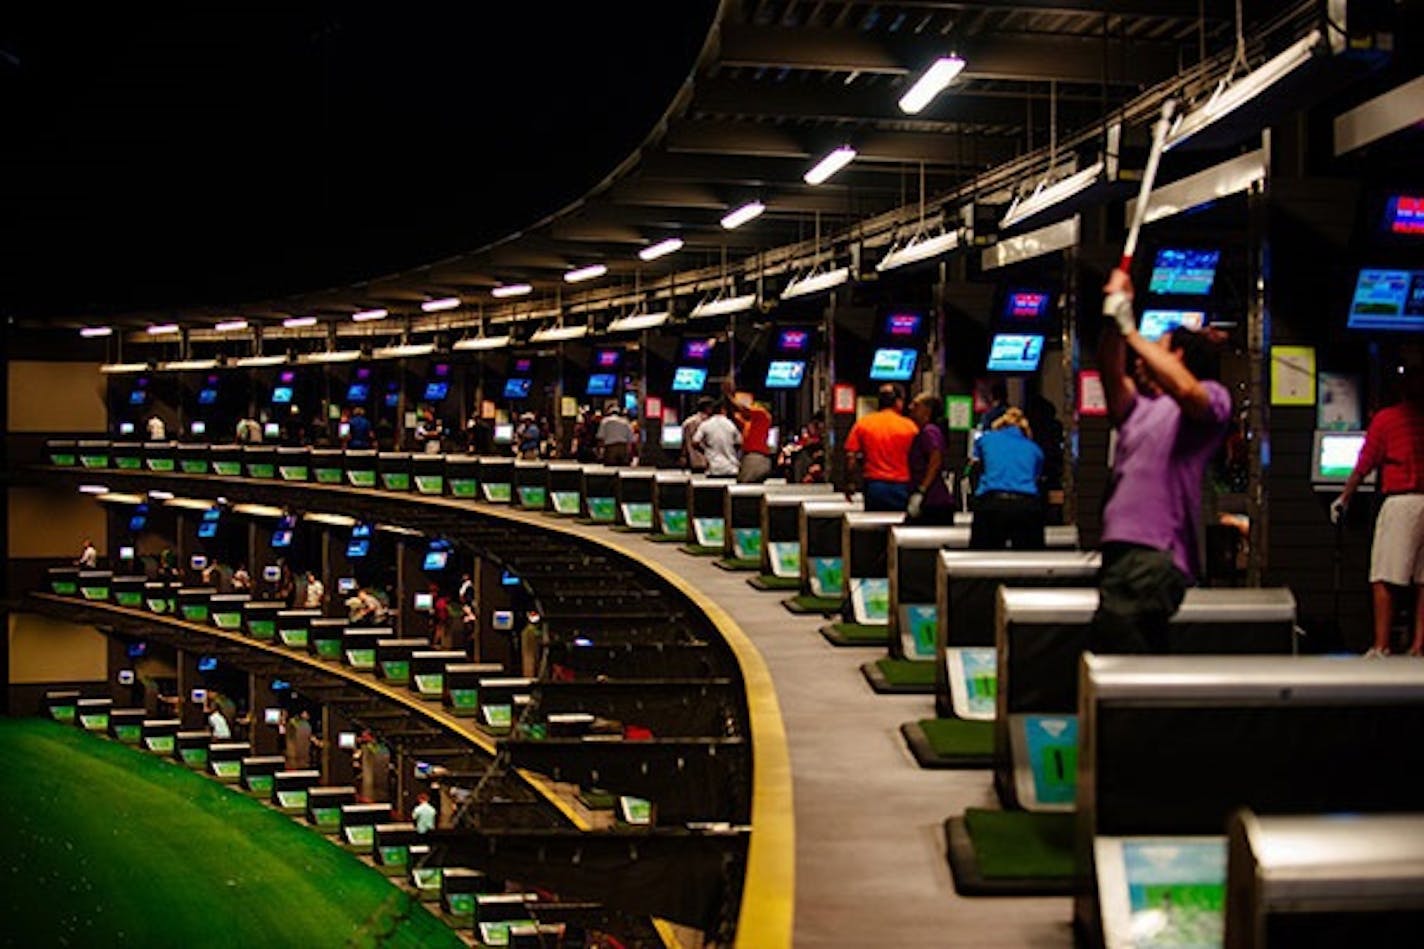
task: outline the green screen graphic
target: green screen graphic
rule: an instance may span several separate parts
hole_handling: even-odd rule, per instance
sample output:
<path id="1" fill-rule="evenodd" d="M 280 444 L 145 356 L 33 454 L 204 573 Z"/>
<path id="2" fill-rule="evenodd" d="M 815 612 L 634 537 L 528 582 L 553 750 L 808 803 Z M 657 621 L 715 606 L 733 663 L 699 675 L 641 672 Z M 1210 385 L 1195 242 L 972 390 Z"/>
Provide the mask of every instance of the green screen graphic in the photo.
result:
<path id="1" fill-rule="evenodd" d="M 326 828 L 334 828 L 340 825 L 340 807 L 316 807 L 311 810 L 311 815 L 316 826 Z"/>
<path id="2" fill-rule="evenodd" d="M 477 493 L 477 481 L 474 479 L 456 478 L 450 478 L 450 489 L 453 497 L 467 499 L 473 499 Z"/>
<path id="3" fill-rule="evenodd" d="M 840 557 L 811 558 L 811 569 L 810 578 L 813 595 L 820 597 L 838 597 L 844 595 L 843 578 L 843 563 Z"/>
<path id="4" fill-rule="evenodd" d="M 346 650 L 346 663 L 356 670 L 372 670 L 375 665 L 375 648 L 358 648 Z"/>
<path id="5" fill-rule="evenodd" d="M 304 628 L 286 629 L 280 631 L 280 637 L 283 645 L 295 648 L 305 648 L 308 643 L 308 630 Z"/>
<path id="6" fill-rule="evenodd" d="M 545 506 L 547 499 L 547 492 L 545 488 L 537 486 L 521 486 L 518 490 L 520 505 L 525 508 L 542 510 Z"/>
<path id="7" fill-rule="evenodd" d="M 346 471 L 348 481 L 351 486 L 359 488 L 374 488 L 376 484 L 376 472 L 373 470 Z"/>
<path id="8" fill-rule="evenodd" d="M 108 466 L 109 456 L 100 454 L 85 454 L 80 456 L 81 464 L 86 468 L 104 468 Z"/>
<path id="9" fill-rule="evenodd" d="M 443 692 L 444 673 L 421 673 L 414 676 L 417 693 L 425 696 L 438 695 Z"/>
<path id="10" fill-rule="evenodd" d="M 182 606 L 182 615 L 185 620 L 191 622 L 206 622 L 209 616 L 209 610 L 208 605 L 204 603 L 198 604 L 186 604 Z"/>
<path id="11" fill-rule="evenodd" d="M 482 707 L 483 718 L 487 726 L 497 729 L 507 729 L 511 727 L 513 705 L 487 705 Z"/>
<path id="12" fill-rule="evenodd" d="M 451 708 L 458 714 L 475 714 L 478 709 L 478 688 L 451 688 L 448 693 Z"/>
<path id="13" fill-rule="evenodd" d="M 213 461 L 214 472 L 220 476 L 229 477 L 235 477 L 240 475 L 241 471 L 241 466 L 240 462 L 232 461 Z"/>
<path id="14" fill-rule="evenodd" d="M 246 782 L 248 790 L 254 793 L 264 795 L 270 795 L 272 791 L 274 780 L 272 775 L 260 774 L 262 775 L 249 775 Z"/>
<path id="15" fill-rule="evenodd" d="M 344 828 L 344 833 L 347 843 L 355 847 L 364 848 L 371 848 L 374 837 L 374 825 L 357 825 Z"/>
<path id="16" fill-rule="evenodd" d="M 489 946 L 508 946 L 510 942 L 510 929 L 515 926 L 529 924 L 531 920 L 509 920 L 494 922 L 483 922 L 479 924 L 480 943 Z"/>
<path id="17" fill-rule="evenodd" d="M 444 480 L 442 475 L 416 475 L 415 479 L 416 491 L 422 495 L 432 495 L 437 496 L 443 494 L 444 488 Z"/>
<path id="18" fill-rule="evenodd" d="M 799 542 L 791 542 L 769 542 L 767 545 L 774 575 L 784 577 L 799 577 L 801 561 Z"/>
<path id="19" fill-rule="evenodd" d="M 380 861 L 383 866 L 395 868 L 404 868 L 408 861 L 408 848 L 404 845 L 387 845 L 379 848 Z"/>
<path id="20" fill-rule="evenodd" d="M 214 623 L 218 628 L 231 631 L 239 629 L 241 624 L 241 612 L 224 612 L 214 612 L 212 618 Z"/>
<path id="21" fill-rule="evenodd" d="M 339 468 L 329 468 L 319 467 L 315 469 L 315 480 L 320 484 L 337 484 L 341 483 L 342 477 L 342 470 Z"/>
<path id="22" fill-rule="evenodd" d="M 100 601 L 105 601 L 109 599 L 110 595 L 110 588 L 104 584 L 100 586 L 81 586 L 81 592 L 85 600 Z"/>
<path id="23" fill-rule="evenodd" d="M 298 789 L 294 790 L 280 790 L 276 792 L 278 803 L 281 808 L 288 810 L 304 810 L 307 802 L 307 793 L 305 789 Z"/>
<path id="24" fill-rule="evenodd" d="M 963 667 L 962 687 L 968 699 L 969 711 L 978 717 L 993 718 L 996 712 L 997 682 L 997 652 L 991 647 L 962 648 L 958 651 Z"/>
<path id="25" fill-rule="evenodd" d="M 279 466 L 279 472 L 282 480 L 292 482 L 304 482 L 308 480 L 309 474 L 307 466 L 297 465 L 285 466 Z"/>
<path id="26" fill-rule="evenodd" d="M 693 518 L 693 530 L 696 543 L 703 546 L 720 547 L 724 545 L 725 539 L 725 525 L 722 517 L 713 518 Z"/>
<path id="27" fill-rule="evenodd" d="M 738 559 L 760 559 L 762 550 L 762 537 L 760 527 L 756 528 L 733 528 L 733 556 Z"/>
<path id="28" fill-rule="evenodd" d="M 1224 839 L 1191 840 L 1147 838 L 1125 841 L 1122 846 L 1134 945 L 1143 949 L 1162 947 L 1198 947 L 1221 946 L 1224 936 L 1226 845 Z"/>
<path id="29" fill-rule="evenodd" d="M 252 463 L 247 465 L 248 477 L 256 479 L 272 479 L 275 475 L 275 466 L 270 463 Z"/>
<path id="30" fill-rule="evenodd" d="M 651 823 L 652 817 L 652 802 L 641 798 L 629 796 L 623 796 L 619 799 L 623 818 L 628 823 L 634 825 L 647 825 Z"/>
<path id="31" fill-rule="evenodd" d="M 52 581 L 51 586 L 52 591 L 57 595 L 66 596 L 73 596 L 77 594 L 78 590 L 78 586 L 76 582 L 72 581 Z"/>
<path id="32" fill-rule="evenodd" d="M 908 626 L 909 640 L 911 646 L 909 658 L 920 659 L 931 659 L 935 657 L 936 649 L 937 619 L 937 606 L 933 604 L 913 604 L 905 607 L 905 615 Z"/>
<path id="33" fill-rule="evenodd" d="M 129 608 L 137 608 L 142 605 L 142 594 L 137 592 L 127 591 L 120 591 L 115 594 L 116 603 L 121 606 Z"/>
<path id="34" fill-rule="evenodd" d="M 76 706 L 71 704 L 51 706 L 50 712 L 53 719 L 62 723 L 71 724 L 75 721 L 76 713 Z"/>
<path id="35" fill-rule="evenodd" d="M 341 655 L 341 640 L 337 638 L 325 638 L 316 640 L 316 651 L 319 658 L 334 660 L 339 659 Z"/>
<path id="36" fill-rule="evenodd" d="M 275 619 L 253 619 L 248 621 L 248 632 L 251 637 L 258 640 L 269 641 L 273 639 L 275 634 Z"/>
<path id="37" fill-rule="evenodd" d="M 381 662 L 381 672 L 384 679 L 394 682 L 406 682 L 409 678 L 409 660 L 385 660 Z"/>
<path id="38" fill-rule="evenodd" d="M 82 713 L 80 716 L 80 723 L 86 730 L 93 731 L 107 731 L 109 723 L 109 716 L 107 712 L 101 713 Z"/>
<path id="39" fill-rule="evenodd" d="M 587 501 L 590 520 L 602 523 L 610 523 L 614 520 L 615 510 L 615 499 L 610 497 L 588 497 Z"/>
<path id="40" fill-rule="evenodd" d="M 154 753 L 167 755 L 172 753 L 174 748 L 175 740 L 174 736 L 170 735 L 164 735 L 160 736 L 150 736 L 143 741 L 149 751 Z"/>
<path id="41" fill-rule="evenodd" d="M 408 491 L 410 487 L 410 478 L 409 474 L 401 472 L 387 472 L 382 475 L 382 479 L 385 489 L 395 491 Z"/>
<path id="42" fill-rule="evenodd" d="M 173 459 L 169 458 L 148 458 L 150 471 L 159 472 L 171 472 L 175 470 L 175 463 Z"/>
<path id="43" fill-rule="evenodd" d="M 157 597 L 146 599 L 146 607 L 152 612 L 161 614 L 171 612 L 173 608 L 171 601 L 166 598 Z"/>
<path id="44" fill-rule="evenodd" d="M 141 725 L 137 724 L 133 724 L 124 723 L 116 726 L 114 730 L 116 738 L 122 743 L 136 745 L 140 743 L 141 737 Z"/>
<path id="45" fill-rule="evenodd" d="M 235 780 L 239 777 L 241 764 L 238 760 L 226 760 L 224 761 L 211 761 L 211 769 L 215 776 L 221 779 L 230 781 Z"/>
<path id="46" fill-rule="evenodd" d="M 412 883 L 424 896 L 433 893 L 438 894 L 442 881 L 441 867 L 416 867 L 411 869 Z"/>
<path id="47" fill-rule="evenodd" d="M 136 456 L 126 456 L 122 455 L 115 458 L 115 467 L 121 470 L 139 470 L 142 466 L 141 459 Z"/>
<path id="48" fill-rule="evenodd" d="M 179 753 L 184 764 L 191 768 L 202 768 L 206 766 L 208 758 L 208 753 L 206 748 L 182 748 Z"/>
<path id="49" fill-rule="evenodd" d="M 66 467 L 74 467 L 77 462 L 77 455 L 70 453 L 50 453 L 51 464 L 55 466 Z"/>
<path id="50" fill-rule="evenodd" d="M 882 624 L 888 622 L 889 612 L 889 578 L 872 577 L 853 579 L 853 595 L 857 601 L 862 615 L 857 617 L 860 622 L 871 624 Z"/>
<path id="51" fill-rule="evenodd" d="M 561 491 L 552 491 L 551 495 L 553 507 L 556 513 L 564 515 L 575 515 L 579 513 L 581 500 L 579 492 Z"/>
<path id="52" fill-rule="evenodd" d="M 465 918 L 473 918 L 476 902 L 474 893 L 451 893 L 446 896 L 447 911 L 453 916 Z"/>
<path id="53" fill-rule="evenodd" d="M 623 505 L 623 515 L 626 523 L 631 527 L 643 530 L 652 529 L 652 506 L 650 502 L 630 502 Z"/>
<path id="54" fill-rule="evenodd" d="M 492 503 L 509 503 L 512 495 L 512 485 L 508 483 L 487 483 L 482 486 L 486 500 Z"/>
<path id="55" fill-rule="evenodd" d="M 202 459 L 185 459 L 180 462 L 181 471 L 186 474 L 204 474 L 208 472 L 208 463 Z"/>
<path id="56" fill-rule="evenodd" d="M 1036 798 L 1041 805 L 1072 805 L 1076 799 L 1076 777 L 1078 752 L 1076 715 L 1060 716 L 1026 716 L 1024 722 L 1027 752 L 1032 770 Z"/>
<path id="57" fill-rule="evenodd" d="M 659 513 L 661 521 L 661 529 L 663 533 L 679 536 L 686 536 L 688 519 L 687 511 L 683 509 L 661 509 Z"/>

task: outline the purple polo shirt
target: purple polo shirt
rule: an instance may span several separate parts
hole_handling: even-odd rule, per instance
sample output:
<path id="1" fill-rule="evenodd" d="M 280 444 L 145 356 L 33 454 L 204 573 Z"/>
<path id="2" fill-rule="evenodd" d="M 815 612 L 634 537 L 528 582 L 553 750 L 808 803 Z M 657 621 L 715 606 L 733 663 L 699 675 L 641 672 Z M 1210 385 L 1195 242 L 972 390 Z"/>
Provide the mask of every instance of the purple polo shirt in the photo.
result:
<path id="1" fill-rule="evenodd" d="M 1190 579 L 1195 579 L 1203 471 L 1224 438 L 1232 409 L 1229 392 L 1218 381 L 1203 382 L 1208 395 L 1208 418 L 1201 420 L 1190 419 L 1171 396 L 1136 395 L 1118 429 L 1112 487 L 1104 512 L 1102 541 L 1134 543 L 1170 552 L 1175 565 Z"/>
<path id="2" fill-rule="evenodd" d="M 941 453 L 941 475 L 934 478 L 923 500 L 924 506 L 932 508 L 947 508 L 953 506 L 953 498 L 942 476 L 945 466 L 946 444 L 944 436 L 937 424 L 930 423 L 922 427 L 911 444 L 908 455 L 908 463 L 911 477 L 909 486 L 913 492 L 922 484 L 928 471 L 930 458 L 934 450 Z"/>

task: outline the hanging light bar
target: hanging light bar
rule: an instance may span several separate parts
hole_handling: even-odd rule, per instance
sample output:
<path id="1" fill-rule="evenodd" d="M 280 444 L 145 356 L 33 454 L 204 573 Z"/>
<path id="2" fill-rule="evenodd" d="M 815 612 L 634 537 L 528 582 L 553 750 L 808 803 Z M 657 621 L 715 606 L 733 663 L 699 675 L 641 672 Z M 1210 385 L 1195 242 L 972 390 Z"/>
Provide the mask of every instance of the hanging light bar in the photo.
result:
<path id="1" fill-rule="evenodd" d="M 538 330 L 531 335 L 530 341 L 535 343 L 558 342 L 582 338 L 588 334 L 589 327 L 586 323 L 572 326 L 558 326 Z"/>
<path id="2" fill-rule="evenodd" d="M 901 110 L 908 114 L 916 114 L 925 108 L 940 92 L 944 90 L 965 67 L 965 60 L 958 56 L 953 55 L 937 59 L 900 99 L 898 104 Z"/>
<path id="3" fill-rule="evenodd" d="M 496 298 L 506 298 L 525 295 L 529 294 L 532 290 L 532 286 L 527 283 L 518 283 L 494 287 L 491 291 L 491 295 Z"/>
<path id="4" fill-rule="evenodd" d="M 690 313 L 690 317 L 708 317 L 742 312 L 751 309 L 756 305 L 757 300 L 756 293 L 739 296 L 722 297 L 710 300 L 705 300 L 695 306 Z"/>
<path id="5" fill-rule="evenodd" d="M 364 322 L 382 320 L 386 318 L 389 314 L 388 310 L 384 308 L 377 308 L 353 313 L 351 319 L 356 322 Z"/>
<path id="6" fill-rule="evenodd" d="M 88 326 L 80 329 L 79 335 L 84 338 L 95 338 L 112 336 L 113 330 L 111 326 Z"/>
<path id="7" fill-rule="evenodd" d="M 566 283 L 578 283 L 594 279 L 605 275 L 609 269 L 604 264 L 598 263 L 564 272 L 563 278 Z"/>
<path id="8" fill-rule="evenodd" d="M 171 323 L 164 324 L 152 324 L 148 326 L 146 332 L 150 335 L 167 335 L 179 333 L 179 325 Z"/>
<path id="9" fill-rule="evenodd" d="M 433 352 L 435 347 L 431 342 L 423 344 L 405 344 L 375 349 L 373 353 L 374 358 L 403 358 L 424 356 Z"/>
<path id="10" fill-rule="evenodd" d="M 876 265 L 876 271 L 882 272 L 933 258 L 954 251 L 959 246 L 959 234 L 955 231 L 950 231 L 931 237 L 915 237 L 901 247 L 894 248 L 883 257 Z"/>
<path id="11" fill-rule="evenodd" d="M 638 257 L 644 261 L 650 261 L 676 252 L 684 246 L 684 239 L 677 237 L 671 237 L 638 250 Z"/>
<path id="12" fill-rule="evenodd" d="M 132 363 L 114 363 L 102 364 L 100 367 L 100 372 L 106 374 L 133 373 L 145 371 L 149 368 L 148 364 L 143 362 L 134 362 Z"/>
<path id="13" fill-rule="evenodd" d="M 311 327 L 317 325 L 317 318 L 314 316 L 304 316 L 300 317 L 292 317 L 284 319 L 282 323 L 283 327 L 291 329 Z"/>
<path id="14" fill-rule="evenodd" d="M 287 362 L 287 357 L 284 355 L 259 355 L 253 356 L 240 357 L 234 361 L 234 365 L 241 367 L 258 367 L 278 365 Z"/>
<path id="15" fill-rule="evenodd" d="M 511 341 L 511 336 L 507 335 L 500 336 L 481 336 L 468 338 L 457 341 L 452 345 L 452 349 L 466 351 L 477 351 L 492 350 L 507 347 Z"/>
<path id="16" fill-rule="evenodd" d="M 790 281 L 780 295 L 780 299 L 790 299 L 825 291 L 846 283 L 849 278 L 849 267 L 841 267 L 818 273 L 812 273 L 802 278 Z"/>
<path id="17" fill-rule="evenodd" d="M 1076 173 L 1069 175 L 1046 187 L 1042 180 L 1028 198 L 1016 198 L 1000 222 L 1000 228 L 1007 228 L 1045 211 L 1054 205 L 1067 200 L 1094 184 L 1102 173 L 1104 166 L 1102 160 Z"/>
<path id="18" fill-rule="evenodd" d="M 733 210 L 724 216 L 720 222 L 723 228 L 729 230 L 734 229 L 761 215 L 766 210 L 766 206 L 760 201 L 751 201 Z"/>
<path id="19" fill-rule="evenodd" d="M 666 323 L 670 317 L 670 313 L 666 311 L 652 313 L 636 314 L 618 318 L 611 321 L 607 328 L 609 332 L 640 331 L 659 327 Z"/>
<path id="20" fill-rule="evenodd" d="M 1228 85 L 1222 81 L 1205 104 L 1178 117 L 1169 130 L 1163 145 L 1164 152 L 1174 147 L 1251 100 L 1310 60 L 1323 40 L 1322 32 L 1316 29 L 1250 73 Z"/>
<path id="21" fill-rule="evenodd" d="M 457 297 L 449 297 L 424 301 L 421 305 L 421 311 L 428 313 L 445 311 L 458 308 L 462 301 Z"/>
<path id="22" fill-rule="evenodd" d="M 162 363 L 159 368 L 163 370 L 179 371 L 208 369 L 217 367 L 217 359 L 189 359 Z"/>
<path id="23" fill-rule="evenodd" d="M 249 325 L 247 320 L 243 319 L 236 319 L 232 320 L 216 323 L 213 329 L 217 332 L 234 332 L 248 329 Z"/>
<path id="24" fill-rule="evenodd" d="M 332 351 L 331 350 L 306 354 L 301 357 L 302 361 L 317 363 L 330 363 L 354 361 L 360 358 L 361 354 L 359 350 L 344 350 Z"/>
<path id="25" fill-rule="evenodd" d="M 857 156 L 857 151 L 848 145 L 839 147 L 831 151 L 814 166 L 804 174 L 803 179 L 809 185 L 820 185 L 851 162 Z"/>

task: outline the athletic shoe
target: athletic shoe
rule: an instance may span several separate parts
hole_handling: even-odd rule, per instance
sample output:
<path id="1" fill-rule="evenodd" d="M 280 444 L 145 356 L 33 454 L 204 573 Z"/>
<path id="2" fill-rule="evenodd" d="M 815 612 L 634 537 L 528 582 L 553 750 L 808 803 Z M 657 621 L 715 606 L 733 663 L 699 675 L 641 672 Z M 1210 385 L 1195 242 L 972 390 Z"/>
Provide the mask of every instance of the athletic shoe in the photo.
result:
<path id="1" fill-rule="evenodd" d="M 1383 658 L 1391 655 L 1388 651 L 1377 647 L 1372 647 L 1363 654 L 1363 658 Z"/>

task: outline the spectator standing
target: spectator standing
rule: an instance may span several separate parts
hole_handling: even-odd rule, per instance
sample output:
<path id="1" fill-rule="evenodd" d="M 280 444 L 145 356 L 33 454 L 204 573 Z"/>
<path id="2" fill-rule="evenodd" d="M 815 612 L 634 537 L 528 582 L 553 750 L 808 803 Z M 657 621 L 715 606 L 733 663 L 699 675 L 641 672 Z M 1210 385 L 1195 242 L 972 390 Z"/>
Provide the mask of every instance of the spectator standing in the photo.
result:
<path id="1" fill-rule="evenodd" d="M 156 413 L 149 416 L 146 422 L 146 427 L 147 437 L 149 441 L 162 441 L 166 439 L 166 427 L 164 421 Z"/>
<path id="2" fill-rule="evenodd" d="M 305 575 L 305 587 L 303 601 L 304 609 L 322 609 L 325 604 L 326 597 L 324 585 L 314 572 L 308 570 Z"/>
<path id="3" fill-rule="evenodd" d="M 1402 402 L 1378 411 L 1369 424 L 1362 450 L 1340 496 L 1331 505 L 1331 520 L 1338 523 L 1360 483 L 1374 470 L 1380 470 L 1379 489 L 1384 497 L 1375 524 L 1369 575 L 1372 591 L 1374 643 L 1365 655 L 1371 657 L 1390 655 L 1390 630 L 1393 608 L 1392 587 L 1413 588 L 1415 596 L 1414 622 L 1409 655 L 1424 655 L 1424 366 L 1410 365 L 1404 373 Z"/>
<path id="4" fill-rule="evenodd" d="M 913 399 L 910 408 L 910 417 L 918 427 L 918 432 L 909 449 L 908 461 L 911 491 L 906 506 L 908 517 L 907 523 L 924 526 L 946 526 L 954 524 L 954 497 L 943 477 L 946 446 L 945 436 L 936 416 L 940 401 L 933 393 L 922 393 Z"/>
<path id="5" fill-rule="evenodd" d="M 372 442 L 372 428 L 370 420 L 366 416 L 365 409 L 361 406 L 355 406 L 352 410 L 348 425 L 348 434 L 345 447 L 354 450 L 366 450 L 371 448 Z"/>
<path id="6" fill-rule="evenodd" d="M 735 477 L 740 471 L 739 447 L 742 435 L 727 414 L 728 406 L 725 401 L 718 404 L 715 411 L 698 428 L 693 440 L 707 459 L 707 475 L 715 477 Z"/>
<path id="7" fill-rule="evenodd" d="M 737 406 L 737 420 L 741 428 L 742 444 L 742 456 L 737 478 L 739 483 L 761 483 L 770 476 L 772 469 L 772 452 L 770 444 L 770 435 L 773 419 L 768 407 L 753 401 L 749 400 Z"/>
<path id="8" fill-rule="evenodd" d="M 992 430 L 993 424 L 1007 410 L 1007 386 L 1002 380 L 995 379 L 990 386 L 990 404 L 981 418 L 979 425 L 980 431 L 987 432 Z"/>
<path id="9" fill-rule="evenodd" d="M 910 493 L 909 449 L 919 431 L 913 422 L 902 414 L 904 399 L 902 390 L 892 382 L 880 386 L 877 394 L 879 409 L 858 420 L 852 428 L 846 443 L 848 466 L 846 492 L 848 498 L 853 494 L 857 482 L 862 482 L 866 511 L 905 511 Z"/>
<path id="10" fill-rule="evenodd" d="M 82 548 L 79 557 L 75 560 L 76 565 L 83 569 L 93 569 L 97 567 L 98 551 L 90 538 L 85 538 L 82 544 Z"/>
<path id="11" fill-rule="evenodd" d="M 541 428 L 533 412 L 524 412 L 521 417 L 519 425 L 515 433 L 515 442 L 517 455 L 522 460 L 534 461 L 539 459 L 542 436 Z"/>
<path id="12" fill-rule="evenodd" d="M 712 414 L 716 402 L 712 398 L 704 396 L 699 398 L 695 412 L 682 423 L 682 441 L 684 465 L 694 474 L 706 472 L 708 465 L 707 457 L 695 441 L 697 430 Z"/>
<path id="13" fill-rule="evenodd" d="M 429 454 L 435 454 L 441 452 L 443 433 L 443 424 L 436 414 L 433 407 L 426 406 L 418 423 L 415 434 L 415 439 L 422 452 Z"/>
<path id="14" fill-rule="evenodd" d="M 993 424 L 992 429 L 976 440 L 973 447 L 974 463 L 981 468 L 976 489 L 970 546 L 974 549 L 1043 549 L 1045 545 L 1044 516 L 1041 494 L 1044 454 L 1035 442 L 1028 422 L 1019 407 L 1008 407 Z"/>
<path id="15" fill-rule="evenodd" d="M 428 793 L 420 791 L 417 795 L 417 804 L 412 810 L 411 816 L 417 834 L 424 835 L 435 828 L 437 813 L 436 809 L 430 802 Z"/>
<path id="16" fill-rule="evenodd" d="M 310 720 L 310 711 L 304 707 L 297 715 L 288 718 L 284 727 L 284 754 L 287 770 L 305 770 L 311 767 L 311 749 L 313 742 L 313 731 Z"/>
<path id="17" fill-rule="evenodd" d="M 232 736 L 230 725 L 226 716 L 216 701 L 210 700 L 207 705 L 207 717 L 209 730 L 213 741 L 229 741 Z"/>
<path id="18" fill-rule="evenodd" d="M 231 579 L 231 585 L 234 592 L 239 593 L 250 593 L 252 588 L 252 582 L 251 577 L 245 566 L 240 564 L 236 568 L 233 572 Z"/>
<path id="19" fill-rule="evenodd" d="M 235 430 L 235 441 L 240 444 L 258 444 L 262 442 L 262 425 L 249 415 L 243 417 L 237 422 Z"/>
<path id="20" fill-rule="evenodd" d="M 825 480 L 824 413 L 818 412 L 814 413 L 803 430 L 781 450 L 780 465 L 789 469 L 789 480 L 794 483 L 819 483 Z"/>
<path id="21" fill-rule="evenodd" d="M 616 403 L 611 402 L 606 405 L 605 414 L 597 429 L 596 439 L 602 453 L 602 461 L 605 465 L 619 467 L 628 465 L 631 455 L 631 445 L 633 438 L 633 428 Z"/>

